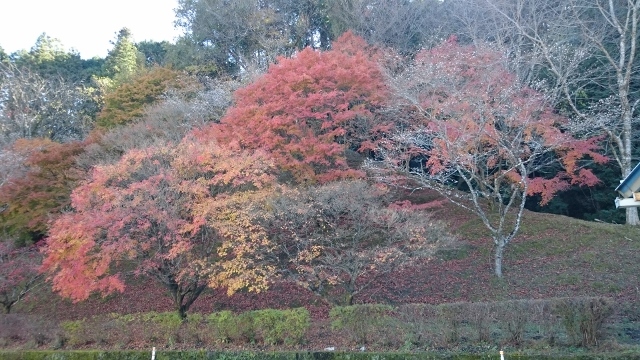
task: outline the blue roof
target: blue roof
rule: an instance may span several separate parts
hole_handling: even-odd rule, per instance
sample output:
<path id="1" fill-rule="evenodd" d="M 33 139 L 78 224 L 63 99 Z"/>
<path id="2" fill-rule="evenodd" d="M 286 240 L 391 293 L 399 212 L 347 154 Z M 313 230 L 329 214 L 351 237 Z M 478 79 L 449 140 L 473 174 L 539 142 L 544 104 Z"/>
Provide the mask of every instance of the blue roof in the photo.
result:
<path id="1" fill-rule="evenodd" d="M 620 184 L 615 190 L 619 193 L 626 198 L 633 196 L 633 192 L 636 192 L 640 187 L 640 162 Z"/>

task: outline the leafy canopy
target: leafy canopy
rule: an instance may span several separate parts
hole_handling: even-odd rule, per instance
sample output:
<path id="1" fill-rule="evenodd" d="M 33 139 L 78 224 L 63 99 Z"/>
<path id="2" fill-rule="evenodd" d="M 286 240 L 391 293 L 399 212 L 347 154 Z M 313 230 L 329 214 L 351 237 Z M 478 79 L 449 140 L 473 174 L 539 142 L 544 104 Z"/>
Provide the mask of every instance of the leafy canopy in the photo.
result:
<path id="1" fill-rule="evenodd" d="M 238 236 L 245 228 L 240 215 L 233 211 L 243 207 L 229 205 L 239 202 L 246 192 L 258 189 L 270 182 L 270 160 L 260 153 L 233 152 L 220 147 L 213 142 L 204 143 L 186 139 L 177 146 L 164 145 L 141 149 L 132 149 L 113 165 L 97 166 L 89 180 L 74 190 L 71 197 L 74 211 L 64 214 L 55 221 L 50 229 L 43 269 L 49 273 L 55 290 L 75 301 L 85 300 L 93 291 L 105 294 L 125 289 L 122 263 L 127 262 L 129 271 L 132 267 L 136 274 L 150 277 L 169 290 L 177 310 L 184 316 L 187 309 L 207 285 L 228 287 L 230 294 L 242 288 L 258 291 L 266 286 L 267 270 L 254 264 L 251 256 L 268 243 L 257 234 Z M 209 213 L 209 209 L 226 209 Z"/>
<path id="2" fill-rule="evenodd" d="M 70 203 L 70 194 L 85 174 L 76 167 L 75 158 L 84 151 L 85 143 L 81 142 L 73 142 L 62 144 L 46 139 L 21 139 L 15 142 L 12 148 L 15 153 L 24 154 L 25 158 L 24 163 L 28 169 L 26 173 L 19 177 L 15 177 L 2 186 L 0 193 L 0 206 L 5 207 L 0 214 L 0 223 L 4 231 L 17 239 L 19 244 L 29 244 L 42 238 L 46 233 L 49 221 L 68 207 Z"/>
<path id="3" fill-rule="evenodd" d="M 386 95 L 386 90 L 381 73 L 367 50 L 367 44 L 361 39 L 348 32 L 336 41 L 332 50 L 323 52 L 307 48 L 290 59 L 280 58 L 277 64 L 270 67 L 268 73 L 246 87 L 236 91 L 236 105 L 230 108 L 219 126 L 213 126 L 200 135 L 205 137 L 213 136 L 223 144 L 243 149 L 263 149 L 272 155 L 276 164 L 293 182 L 304 183 L 322 182 L 343 178 L 362 176 L 360 171 L 349 168 L 345 159 L 345 150 L 359 150 L 362 140 L 358 138 L 366 133 L 371 126 L 374 110 L 382 105 Z"/>
<path id="4" fill-rule="evenodd" d="M 568 122 L 547 106 L 542 95 L 534 90 L 520 85 L 515 76 L 506 69 L 504 56 L 484 47 L 459 46 L 454 38 L 435 48 L 419 53 L 412 65 L 390 80 L 399 104 L 397 127 L 380 149 L 388 164 L 403 174 L 400 179 L 390 176 L 386 179 L 406 181 L 407 176 L 419 185 L 435 189 L 455 203 L 474 211 L 492 233 L 496 247 L 496 275 L 501 276 L 502 249 L 518 232 L 527 196 L 539 195 L 544 205 L 558 192 L 573 184 L 594 185 L 599 181 L 581 162 L 585 157 L 604 163 L 606 158 L 598 153 L 598 138 L 576 139 L 562 128 Z M 451 185 L 459 185 L 467 191 L 466 195 L 452 191 Z"/>

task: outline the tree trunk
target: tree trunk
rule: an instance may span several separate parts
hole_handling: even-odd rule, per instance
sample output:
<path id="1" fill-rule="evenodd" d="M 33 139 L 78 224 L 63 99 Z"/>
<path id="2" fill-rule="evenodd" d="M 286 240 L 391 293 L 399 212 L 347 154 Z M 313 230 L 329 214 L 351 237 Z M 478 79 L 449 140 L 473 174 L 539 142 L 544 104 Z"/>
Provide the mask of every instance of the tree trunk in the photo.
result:
<path id="1" fill-rule="evenodd" d="M 640 219 L 638 214 L 638 210 L 636 207 L 626 208 L 626 224 L 636 226 L 640 224 Z"/>
<path id="2" fill-rule="evenodd" d="M 178 312 L 180 319 L 184 322 L 187 316 L 187 308 L 183 305 L 182 305 L 178 307 Z"/>
<path id="3" fill-rule="evenodd" d="M 494 257 L 494 270 L 495 274 L 498 278 L 502 278 L 502 262 L 503 256 L 504 244 L 500 243 L 496 245 Z"/>
<path id="4" fill-rule="evenodd" d="M 631 173 L 632 169 L 631 143 L 629 138 L 625 136 L 625 146 L 629 146 L 625 150 L 625 155 L 623 159 L 624 163 L 623 174 L 623 179 Z M 638 213 L 638 209 L 635 207 L 626 208 L 626 224 L 629 225 L 636 226 L 640 224 L 640 219 Z M 631 123 L 630 119 L 628 122 Z"/>
<path id="5" fill-rule="evenodd" d="M 348 293 L 346 296 L 346 301 L 345 301 L 347 306 L 352 306 L 353 304 L 354 297 L 353 293 Z"/>

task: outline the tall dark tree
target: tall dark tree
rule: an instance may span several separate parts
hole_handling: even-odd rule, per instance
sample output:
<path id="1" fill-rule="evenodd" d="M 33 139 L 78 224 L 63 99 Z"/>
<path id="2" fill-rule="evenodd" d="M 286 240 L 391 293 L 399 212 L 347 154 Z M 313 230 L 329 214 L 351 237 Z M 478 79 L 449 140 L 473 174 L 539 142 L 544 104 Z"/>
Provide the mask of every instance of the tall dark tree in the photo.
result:
<path id="1" fill-rule="evenodd" d="M 59 77 L 63 78 L 66 82 L 75 83 L 81 82 L 88 83 L 92 75 L 96 75 L 101 71 L 102 61 L 97 59 L 87 60 L 83 60 L 76 51 L 67 51 L 62 43 L 58 39 L 50 37 L 46 33 L 42 33 L 37 39 L 35 43 L 29 51 L 23 50 L 11 54 L 12 63 L 21 68 L 28 68 L 44 78 L 54 78 Z"/>
<path id="2" fill-rule="evenodd" d="M 136 48 L 143 54 L 145 61 L 145 67 L 157 66 L 161 66 L 165 65 L 166 61 L 165 59 L 168 49 L 172 45 L 167 41 L 143 41 L 135 44 Z"/>
<path id="3" fill-rule="evenodd" d="M 221 0 L 180 0 L 176 13 L 177 19 L 176 24 L 184 29 L 186 41 L 181 41 L 182 46 L 189 45 L 196 48 L 189 53 L 214 64 L 224 72 L 233 73 L 252 67 L 266 69 L 267 65 L 275 60 L 277 55 L 290 55 L 296 50 L 309 46 L 316 48 L 325 48 L 329 45 L 330 35 L 326 13 L 326 6 L 323 1 L 315 0 L 296 1 L 288 0 L 255 1 L 249 0 L 225 1 Z"/>
<path id="4" fill-rule="evenodd" d="M 127 81 L 137 73 L 143 69 L 145 62 L 144 55 L 139 51 L 135 45 L 131 31 L 127 28 L 123 28 L 117 34 L 116 40 L 112 42 L 113 47 L 109 52 L 105 60 L 103 67 L 103 77 L 97 77 L 94 79 L 105 93 L 113 90 L 119 85 Z"/>
<path id="5" fill-rule="evenodd" d="M 8 55 L 2 47 L 0 45 L 0 63 L 7 62 L 9 60 L 9 56 Z"/>

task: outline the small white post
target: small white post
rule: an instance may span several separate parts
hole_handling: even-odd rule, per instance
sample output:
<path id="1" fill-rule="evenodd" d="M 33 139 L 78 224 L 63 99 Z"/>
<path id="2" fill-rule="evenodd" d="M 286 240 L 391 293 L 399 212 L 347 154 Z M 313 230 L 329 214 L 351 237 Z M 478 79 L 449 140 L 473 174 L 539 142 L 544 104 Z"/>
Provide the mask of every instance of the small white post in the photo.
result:
<path id="1" fill-rule="evenodd" d="M 504 360 L 504 351 L 502 350 L 500 350 L 500 359 L 503 360 Z"/>
<path id="2" fill-rule="evenodd" d="M 151 360 L 155 360 L 156 350 L 156 349 L 154 346 L 152 349 L 152 355 Z"/>

